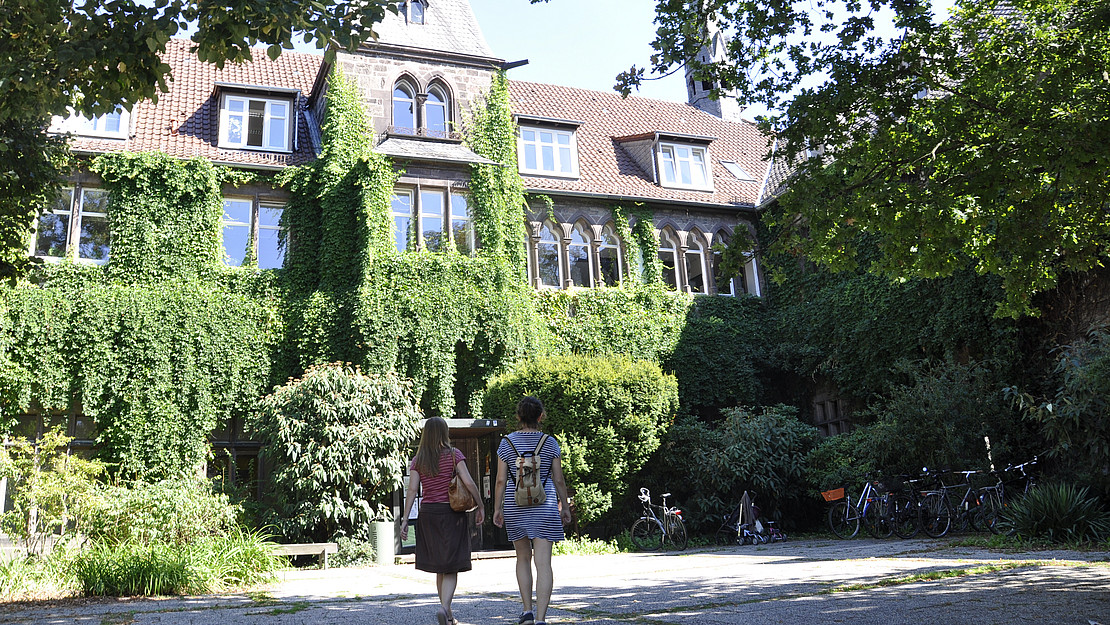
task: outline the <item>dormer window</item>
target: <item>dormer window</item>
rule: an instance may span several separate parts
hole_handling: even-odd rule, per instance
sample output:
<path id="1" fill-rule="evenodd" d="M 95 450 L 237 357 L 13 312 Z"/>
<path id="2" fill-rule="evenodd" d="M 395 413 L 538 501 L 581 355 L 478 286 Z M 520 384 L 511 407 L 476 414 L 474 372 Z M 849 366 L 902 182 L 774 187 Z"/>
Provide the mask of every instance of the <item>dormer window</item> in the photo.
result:
<path id="1" fill-rule="evenodd" d="M 519 140 L 519 168 L 521 173 L 569 177 L 578 177 L 578 156 L 575 132 L 570 130 L 525 126 L 521 126 Z"/>
<path id="2" fill-rule="evenodd" d="M 254 149 L 286 152 L 290 151 L 292 133 L 293 107 L 291 99 L 279 99 L 224 93 L 221 98 L 219 146 L 223 148 Z"/>
<path id="3" fill-rule="evenodd" d="M 707 165 L 707 152 L 705 148 L 673 143 L 659 143 L 658 159 L 661 184 L 666 187 L 676 187 L 709 190 L 711 186 Z"/>
<path id="4" fill-rule="evenodd" d="M 413 24 L 424 24 L 427 6 L 423 0 L 417 0 L 407 1 L 398 2 L 398 13 L 405 18 L 408 23 Z"/>
<path id="5" fill-rule="evenodd" d="M 129 112 L 118 105 L 113 112 L 90 118 L 82 115 L 74 114 L 67 118 L 53 117 L 50 128 L 50 132 L 65 133 L 73 133 L 80 136 L 124 139 L 128 137 L 129 125 Z"/>

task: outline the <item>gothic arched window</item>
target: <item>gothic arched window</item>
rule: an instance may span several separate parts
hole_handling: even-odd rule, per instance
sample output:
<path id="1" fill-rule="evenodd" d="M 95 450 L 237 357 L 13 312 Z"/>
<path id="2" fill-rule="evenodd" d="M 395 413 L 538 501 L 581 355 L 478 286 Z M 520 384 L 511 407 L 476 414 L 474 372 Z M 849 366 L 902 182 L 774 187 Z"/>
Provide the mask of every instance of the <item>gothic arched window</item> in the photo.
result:
<path id="1" fill-rule="evenodd" d="M 537 244 L 537 271 L 540 285 L 559 288 L 562 284 L 562 274 L 560 258 L 561 240 L 555 233 L 556 229 L 555 224 L 546 220 L 540 227 L 540 239 Z"/>
<path id="2" fill-rule="evenodd" d="M 567 248 L 568 260 L 571 282 L 573 286 L 584 287 L 593 287 L 593 277 L 591 251 L 591 241 L 590 228 L 585 222 L 579 221 L 573 226 Z"/>
<path id="3" fill-rule="evenodd" d="M 598 251 L 601 281 L 605 286 L 615 286 L 619 284 L 623 274 L 622 259 L 619 239 L 616 234 L 612 224 L 608 224 L 602 229 L 601 240 Z"/>
<path id="4" fill-rule="evenodd" d="M 424 105 L 424 125 L 429 134 L 433 136 L 447 136 L 449 121 L 449 100 L 445 89 L 439 85 L 432 85 L 428 90 L 427 98 Z"/>
<path id="5" fill-rule="evenodd" d="M 687 282 L 692 293 L 703 294 L 708 293 L 706 265 L 706 248 L 702 234 L 695 230 L 688 233 L 688 248 L 684 254 Z"/>
<path id="6" fill-rule="evenodd" d="M 675 233 L 669 227 L 663 229 L 660 234 L 660 239 L 658 255 L 662 265 L 662 278 L 664 283 L 676 289 L 679 289 L 678 278 L 678 255 L 679 249 Z"/>

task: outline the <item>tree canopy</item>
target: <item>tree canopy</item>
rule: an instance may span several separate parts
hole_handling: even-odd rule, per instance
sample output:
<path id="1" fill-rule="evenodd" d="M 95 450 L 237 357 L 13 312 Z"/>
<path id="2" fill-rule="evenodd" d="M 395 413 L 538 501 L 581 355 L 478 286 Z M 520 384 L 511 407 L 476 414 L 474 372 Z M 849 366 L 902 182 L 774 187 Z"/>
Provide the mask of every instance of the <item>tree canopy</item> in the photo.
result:
<path id="1" fill-rule="evenodd" d="M 941 21 L 932 15 L 927 0 L 745 0 L 659 0 L 651 73 L 666 73 L 689 59 L 696 79 L 712 81 L 719 95 L 767 105 L 772 112 L 761 123 L 777 137 L 774 159 L 790 168 L 793 178 L 767 221 L 771 231 L 767 251 L 798 253 L 835 270 L 860 266 L 862 249 L 879 251 L 866 254 L 868 269 L 896 278 L 945 276 L 963 267 L 1002 277 L 1006 295 L 998 314 L 1016 315 L 1036 313 L 1032 296 L 1053 287 L 1063 272 L 1088 270 L 1104 263 L 1110 238 L 1110 73 L 1110 0 L 957 0 L 951 14 Z M 730 37 L 726 60 L 700 63 L 695 54 L 706 40 L 706 24 L 713 24 Z M 627 93 L 644 79 L 645 68 L 634 68 L 618 77 L 618 88 Z"/>
<path id="2" fill-rule="evenodd" d="M 252 46 L 264 45 L 269 56 L 275 59 L 283 49 L 291 49 L 297 36 L 324 46 L 352 51 L 372 34 L 372 26 L 382 20 L 386 10 L 397 11 L 397 0 L 271 0 L 256 2 L 249 0 L 150 0 L 1 0 L 0 5 L 0 157 L 10 165 L 0 168 L 0 279 L 21 276 L 31 264 L 26 257 L 25 240 L 37 212 L 41 210 L 64 169 L 62 145 L 47 139 L 46 128 L 52 115 L 68 116 L 72 111 L 89 117 L 107 113 L 119 106 L 127 108 L 147 98 L 155 101 L 172 77 L 161 56 L 169 39 L 195 24 L 191 37 L 199 60 L 217 65 L 252 59 Z"/>

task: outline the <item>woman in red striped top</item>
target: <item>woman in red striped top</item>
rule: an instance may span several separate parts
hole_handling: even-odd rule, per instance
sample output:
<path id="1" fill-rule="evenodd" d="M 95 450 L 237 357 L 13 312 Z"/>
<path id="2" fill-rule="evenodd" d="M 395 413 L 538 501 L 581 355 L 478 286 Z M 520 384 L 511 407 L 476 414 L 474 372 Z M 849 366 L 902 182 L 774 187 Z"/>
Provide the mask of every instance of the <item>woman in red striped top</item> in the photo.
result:
<path id="1" fill-rule="evenodd" d="M 464 455 L 450 444 L 448 425 L 443 418 L 434 417 L 426 420 L 417 452 L 410 465 L 408 486 L 401 527 L 401 538 L 406 540 L 408 531 L 408 516 L 420 487 L 423 493 L 417 521 L 417 537 L 415 553 L 416 569 L 436 573 L 436 584 L 441 606 L 437 611 L 438 625 L 458 624 L 450 608 L 457 583 L 457 573 L 471 570 L 471 556 L 467 513 L 451 510 L 447 490 L 455 472 L 478 504 L 475 515 L 475 523 L 480 527 L 484 520 L 484 506 L 477 487 L 468 471 Z"/>

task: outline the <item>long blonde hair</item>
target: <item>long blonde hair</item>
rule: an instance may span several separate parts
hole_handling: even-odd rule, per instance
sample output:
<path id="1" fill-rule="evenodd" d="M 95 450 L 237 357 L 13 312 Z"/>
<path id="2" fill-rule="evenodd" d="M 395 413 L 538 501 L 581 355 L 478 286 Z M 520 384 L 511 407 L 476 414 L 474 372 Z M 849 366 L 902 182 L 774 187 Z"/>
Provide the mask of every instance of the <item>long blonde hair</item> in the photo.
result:
<path id="1" fill-rule="evenodd" d="M 447 421 L 440 417 L 431 417 L 426 420 L 417 451 L 414 458 L 413 465 L 420 474 L 430 476 L 438 475 L 440 460 L 444 452 L 452 449 Z"/>

